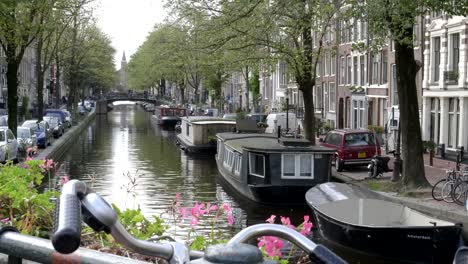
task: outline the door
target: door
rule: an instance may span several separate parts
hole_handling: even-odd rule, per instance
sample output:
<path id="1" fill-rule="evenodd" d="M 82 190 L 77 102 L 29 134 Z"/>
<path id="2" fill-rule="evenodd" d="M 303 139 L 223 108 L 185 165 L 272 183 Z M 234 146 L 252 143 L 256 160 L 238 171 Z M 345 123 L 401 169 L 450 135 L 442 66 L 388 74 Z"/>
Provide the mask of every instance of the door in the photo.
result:
<path id="1" fill-rule="evenodd" d="M 338 128 L 344 128 L 344 102 L 343 98 L 341 98 L 339 99 L 338 114 L 339 114 L 338 119 Z"/>

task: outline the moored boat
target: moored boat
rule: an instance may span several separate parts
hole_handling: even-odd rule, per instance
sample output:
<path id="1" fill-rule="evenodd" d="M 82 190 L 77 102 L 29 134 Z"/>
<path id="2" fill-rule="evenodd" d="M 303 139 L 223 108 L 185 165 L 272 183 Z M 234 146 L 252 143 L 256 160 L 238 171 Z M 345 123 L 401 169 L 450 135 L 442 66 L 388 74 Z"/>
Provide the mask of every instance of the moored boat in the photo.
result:
<path id="1" fill-rule="evenodd" d="M 306 194 L 307 202 L 314 212 L 315 222 L 321 235 L 324 239 L 366 254 L 397 261 L 420 263 L 451 263 L 461 240 L 461 225 L 431 217 L 403 205 L 382 200 L 373 192 L 356 186 L 339 183 L 324 183 L 311 188 Z"/>
<path id="2" fill-rule="evenodd" d="M 310 142 L 300 139 L 278 138 L 268 134 L 258 134 L 218 133 L 217 153 L 216 160 L 221 179 L 233 190 L 244 197 L 255 202 L 271 204 L 283 204 L 300 203 L 305 204 L 304 195 L 307 190 L 318 183 L 328 182 L 331 175 L 331 157 L 334 153 L 334 149 L 318 146 L 310 146 Z"/>
<path id="3" fill-rule="evenodd" d="M 156 114 L 152 115 L 152 118 L 158 125 L 170 127 L 174 127 L 181 119 L 181 117 L 186 116 L 186 109 L 184 108 L 176 107 L 162 106 L 158 106 L 156 107 L 155 108 L 155 113 Z"/>
<path id="4" fill-rule="evenodd" d="M 214 154 L 216 150 L 216 134 L 219 133 L 236 130 L 236 121 L 222 119 L 214 117 L 204 116 L 189 116 L 187 117 L 181 117 L 181 132 L 177 136 L 177 142 L 180 146 L 180 148 L 187 152 L 201 152 L 209 154 Z"/>

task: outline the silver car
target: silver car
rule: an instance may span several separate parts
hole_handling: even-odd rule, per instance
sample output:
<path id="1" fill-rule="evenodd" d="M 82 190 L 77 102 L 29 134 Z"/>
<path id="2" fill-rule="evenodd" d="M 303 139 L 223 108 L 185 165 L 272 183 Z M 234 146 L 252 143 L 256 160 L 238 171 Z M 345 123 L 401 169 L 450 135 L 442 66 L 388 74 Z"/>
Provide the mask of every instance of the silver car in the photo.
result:
<path id="1" fill-rule="evenodd" d="M 35 133 L 32 128 L 19 126 L 17 129 L 17 131 L 18 151 L 25 154 L 28 148 L 33 148 L 37 147 L 37 137 Z"/>
<path id="2" fill-rule="evenodd" d="M 18 159 L 18 144 L 16 139 L 14 135 L 11 130 L 6 127 L 0 127 L 0 162 L 4 162 L 8 160 L 11 160 L 16 162 Z"/>

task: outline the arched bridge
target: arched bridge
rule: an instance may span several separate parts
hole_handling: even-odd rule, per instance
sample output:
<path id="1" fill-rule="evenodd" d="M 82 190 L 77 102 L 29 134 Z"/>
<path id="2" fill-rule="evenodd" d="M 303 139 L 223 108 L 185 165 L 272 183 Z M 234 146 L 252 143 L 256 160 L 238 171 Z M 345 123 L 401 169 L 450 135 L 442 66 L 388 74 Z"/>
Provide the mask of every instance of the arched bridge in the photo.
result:
<path id="1" fill-rule="evenodd" d="M 124 93 L 120 94 L 113 94 L 107 95 L 101 98 L 96 101 L 96 114 L 106 114 L 111 108 L 108 107 L 108 105 L 114 103 L 112 102 L 121 101 L 138 101 L 151 103 L 157 105 L 161 104 L 160 103 L 160 102 L 156 97 L 147 95 L 137 94 L 127 94 Z"/>
<path id="2" fill-rule="evenodd" d="M 117 101 L 142 101 L 150 103 L 157 104 L 158 100 L 153 96 L 144 95 L 138 94 L 115 94 L 111 95 L 108 95 L 98 101 L 104 100 L 109 104 L 114 102 Z"/>

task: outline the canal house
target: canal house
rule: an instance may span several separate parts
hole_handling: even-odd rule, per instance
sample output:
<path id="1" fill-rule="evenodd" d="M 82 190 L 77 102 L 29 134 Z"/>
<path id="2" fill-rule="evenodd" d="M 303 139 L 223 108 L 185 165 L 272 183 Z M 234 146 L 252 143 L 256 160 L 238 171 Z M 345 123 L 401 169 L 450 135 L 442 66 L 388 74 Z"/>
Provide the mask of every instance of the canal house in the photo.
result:
<path id="1" fill-rule="evenodd" d="M 318 146 L 311 146 L 309 141 L 303 139 L 285 138 L 278 138 L 268 134 L 259 134 L 221 133 L 216 135 L 218 140 L 216 160 L 221 179 L 226 183 L 227 187 L 244 197 L 259 203 L 287 204 L 294 203 L 305 203 L 305 192 L 317 184 L 329 181 L 331 176 L 331 158 L 335 149 Z"/>

